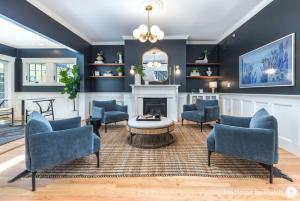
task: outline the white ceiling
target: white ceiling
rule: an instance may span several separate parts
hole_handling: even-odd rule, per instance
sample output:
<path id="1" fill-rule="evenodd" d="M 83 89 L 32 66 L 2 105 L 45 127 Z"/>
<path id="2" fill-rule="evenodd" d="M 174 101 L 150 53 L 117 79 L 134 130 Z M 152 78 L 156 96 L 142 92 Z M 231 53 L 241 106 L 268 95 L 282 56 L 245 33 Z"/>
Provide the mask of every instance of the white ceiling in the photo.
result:
<path id="1" fill-rule="evenodd" d="M 3 44 L 11 47 L 18 48 L 66 48 L 66 47 L 54 41 L 48 39 L 22 26 L 16 24 L 16 23 L 9 20 L 1 16 L 0 17 L 0 44 Z"/>
<path id="2" fill-rule="evenodd" d="M 233 31 L 273 0 L 175 0 L 162 0 L 164 6 L 162 10 L 152 13 L 151 18 L 152 23 L 158 25 L 165 33 L 165 35 L 171 38 L 175 36 L 189 36 L 189 41 L 199 41 L 218 42 Z M 141 3 L 146 0 L 50 0 L 27 0 L 54 19 L 64 25 L 72 31 L 91 43 L 103 42 L 122 41 L 122 36 L 131 36 L 133 30 L 141 24 L 146 23 L 146 13 L 141 7 Z"/>

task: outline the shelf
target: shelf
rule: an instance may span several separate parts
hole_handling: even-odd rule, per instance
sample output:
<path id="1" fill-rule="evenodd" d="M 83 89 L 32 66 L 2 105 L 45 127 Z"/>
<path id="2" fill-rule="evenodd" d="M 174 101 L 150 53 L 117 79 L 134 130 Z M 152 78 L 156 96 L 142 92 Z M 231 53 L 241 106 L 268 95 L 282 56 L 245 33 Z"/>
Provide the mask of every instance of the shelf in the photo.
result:
<path id="1" fill-rule="evenodd" d="M 219 66 L 222 64 L 220 63 L 187 63 L 187 66 L 195 66 L 202 67 L 200 66 L 204 67 Z"/>
<path id="2" fill-rule="evenodd" d="M 89 76 L 89 78 L 118 78 L 116 79 L 120 78 L 118 79 L 125 78 L 126 78 L 126 76 Z"/>
<path id="3" fill-rule="evenodd" d="M 125 64 L 113 63 L 109 63 L 99 64 L 95 63 L 91 63 L 88 65 L 92 67 L 95 66 L 105 66 L 103 67 L 107 66 L 105 67 L 109 66 L 113 66 L 116 67 L 121 66 L 125 66 Z"/>
<path id="4" fill-rule="evenodd" d="M 186 76 L 187 79 L 217 79 L 224 78 L 222 76 Z"/>

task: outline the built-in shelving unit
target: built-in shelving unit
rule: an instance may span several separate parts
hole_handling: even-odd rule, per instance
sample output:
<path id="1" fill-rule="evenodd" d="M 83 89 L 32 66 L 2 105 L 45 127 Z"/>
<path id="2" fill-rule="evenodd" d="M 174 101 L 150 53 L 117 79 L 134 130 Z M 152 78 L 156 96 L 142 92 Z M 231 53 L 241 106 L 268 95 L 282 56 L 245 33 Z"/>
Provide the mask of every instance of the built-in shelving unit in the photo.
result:
<path id="1" fill-rule="evenodd" d="M 106 67 L 110 66 L 114 67 L 125 66 L 125 64 L 113 63 L 107 63 L 99 64 L 95 63 L 91 63 L 88 65 L 92 67 L 97 66 L 101 66 Z"/>
<path id="2" fill-rule="evenodd" d="M 187 79 L 220 79 L 223 77 L 221 76 L 186 76 Z"/>
<path id="3" fill-rule="evenodd" d="M 222 64 L 218 63 L 187 63 L 187 65 L 186 63 L 187 67 L 213 67 L 214 66 L 218 67 Z"/>
<path id="4" fill-rule="evenodd" d="M 126 76 L 89 76 L 89 78 L 94 78 L 92 79 L 99 78 L 112 78 L 119 79 L 126 78 Z"/>

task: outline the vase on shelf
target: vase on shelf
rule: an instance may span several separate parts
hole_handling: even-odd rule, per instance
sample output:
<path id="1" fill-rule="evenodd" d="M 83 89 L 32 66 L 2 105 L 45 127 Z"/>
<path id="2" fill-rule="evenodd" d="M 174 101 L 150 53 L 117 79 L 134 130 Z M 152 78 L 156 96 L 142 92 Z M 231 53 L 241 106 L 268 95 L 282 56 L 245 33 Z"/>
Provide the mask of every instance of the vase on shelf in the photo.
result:
<path id="1" fill-rule="evenodd" d="M 208 59 L 206 54 L 205 57 L 203 60 L 204 63 L 208 63 Z"/>
<path id="2" fill-rule="evenodd" d="M 123 63 L 122 54 L 117 55 L 119 56 L 118 63 L 121 64 Z"/>
<path id="3" fill-rule="evenodd" d="M 135 85 L 141 85 L 141 75 L 136 73 L 135 76 Z"/>
<path id="4" fill-rule="evenodd" d="M 208 67 L 207 71 L 206 72 L 207 76 L 211 76 L 212 74 L 211 67 Z"/>

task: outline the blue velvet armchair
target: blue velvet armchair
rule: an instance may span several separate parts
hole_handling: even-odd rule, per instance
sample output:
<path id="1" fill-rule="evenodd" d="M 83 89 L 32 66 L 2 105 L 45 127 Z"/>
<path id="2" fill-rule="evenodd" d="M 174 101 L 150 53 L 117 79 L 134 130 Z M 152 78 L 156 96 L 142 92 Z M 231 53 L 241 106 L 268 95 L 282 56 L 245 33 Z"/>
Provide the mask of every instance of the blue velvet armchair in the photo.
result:
<path id="1" fill-rule="evenodd" d="M 93 101 L 92 104 L 92 117 L 95 118 L 101 118 L 103 125 L 104 123 L 105 128 L 105 132 L 107 132 L 107 124 L 126 120 L 127 122 L 129 117 L 127 110 L 127 106 L 124 106 L 116 104 L 116 100 L 109 100 L 107 101 Z"/>
<path id="2" fill-rule="evenodd" d="M 26 170 L 32 173 L 32 191 L 35 191 L 35 177 L 37 171 L 46 168 L 50 168 L 60 164 L 92 154 L 96 154 L 97 160 L 97 167 L 99 167 L 100 138 L 95 134 L 94 134 L 91 126 L 85 126 L 81 127 L 81 118 L 79 117 L 62 120 L 49 121 L 38 112 L 33 112 L 30 116 L 29 120 L 26 126 L 25 135 L 25 150 Z"/>
<path id="3" fill-rule="evenodd" d="M 255 113 L 253 117 L 237 117 L 222 115 L 220 119 L 221 121 L 219 125 L 216 125 L 209 135 L 207 140 L 208 154 L 208 165 L 210 166 L 211 153 L 215 152 L 237 157 L 248 160 L 256 161 L 268 169 L 270 174 L 269 181 L 271 184 L 273 181 L 273 164 L 278 163 L 278 128 L 276 118 L 272 116 L 264 109 L 261 109 Z"/>
<path id="4" fill-rule="evenodd" d="M 219 119 L 219 109 L 218 100 L 201 100 L 197 99 L 196 104 L 187 105 L 183 105 L 183 111 L 181 114 L 182 122 L 182 126 L 184 120 L 187 120 L 199 123 L 201 124 L 201 131 L 202 133 L 203 124 L 211 121 L 215 121 Z"/>

